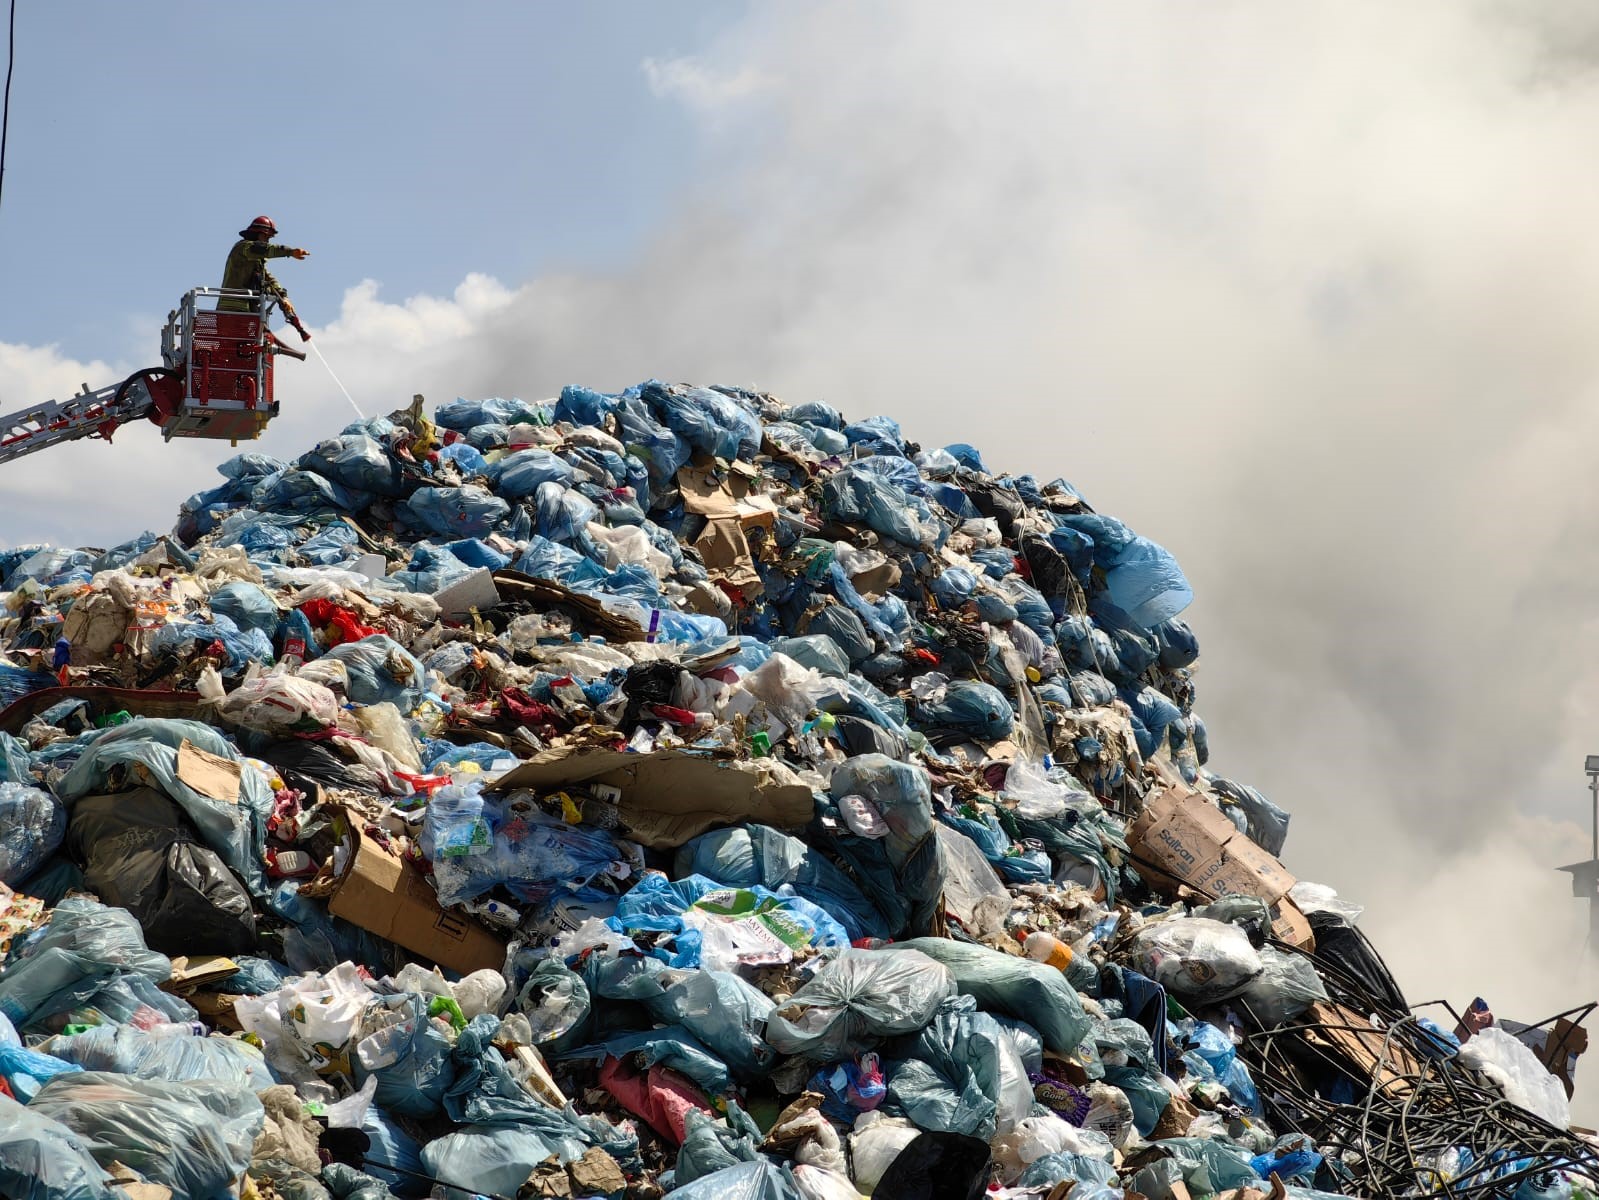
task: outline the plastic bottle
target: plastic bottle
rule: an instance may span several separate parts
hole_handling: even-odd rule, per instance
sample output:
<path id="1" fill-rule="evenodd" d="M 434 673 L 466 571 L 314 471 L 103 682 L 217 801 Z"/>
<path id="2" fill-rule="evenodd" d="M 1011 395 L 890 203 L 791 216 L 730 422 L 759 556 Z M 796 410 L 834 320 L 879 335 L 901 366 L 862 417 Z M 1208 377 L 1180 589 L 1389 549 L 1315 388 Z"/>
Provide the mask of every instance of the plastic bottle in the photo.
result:
<path id="1" fill-rule="evenodd" d="M 1032 960 L 1045 963 L 1064 972 L 1070 967 L 1074 957 L 1071 947 L 1048 933 L 1035 931 L 1027 934 L 1023 941 L 1023 950 L 1026 956 Z"/>

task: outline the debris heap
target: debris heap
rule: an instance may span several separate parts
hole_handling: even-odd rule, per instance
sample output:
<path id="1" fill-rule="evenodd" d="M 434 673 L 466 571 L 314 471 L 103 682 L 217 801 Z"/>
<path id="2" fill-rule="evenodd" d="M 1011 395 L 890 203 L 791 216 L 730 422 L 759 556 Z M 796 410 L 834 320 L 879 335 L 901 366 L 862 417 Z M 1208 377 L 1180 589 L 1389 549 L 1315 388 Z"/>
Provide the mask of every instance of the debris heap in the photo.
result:
<path id="1" fill-rule="evenodd" d="M 0 550 L 0 1195 L 26 1200 L 451 1197 L 915 1198 L 1293 1195 L 1573 1197 L 1599 1178 L 1593 1145 L 1568 1127 L 1571 1069 L 1587 1038 L 1575 1013 L 1535 1026 L 1412 1009 L 1336 892 L 1295 878 L 1281 862 L 1290 816 L 1255 789 L 1215 774 L 1196 704 L 1189 586 L 1172 554 L 1092 506 L 1069 482 L 991 473 L 973 446 L 917 447 L 885 416 L 851 422 L 826 404 L 651 382 L 615 395 L 570 386 L 554 402 L 463 401 L 357 422 L 290 463 L 247 452 L 221 464 L 222 484 L 185 502 L 174 530 L 105 549 Z"/>

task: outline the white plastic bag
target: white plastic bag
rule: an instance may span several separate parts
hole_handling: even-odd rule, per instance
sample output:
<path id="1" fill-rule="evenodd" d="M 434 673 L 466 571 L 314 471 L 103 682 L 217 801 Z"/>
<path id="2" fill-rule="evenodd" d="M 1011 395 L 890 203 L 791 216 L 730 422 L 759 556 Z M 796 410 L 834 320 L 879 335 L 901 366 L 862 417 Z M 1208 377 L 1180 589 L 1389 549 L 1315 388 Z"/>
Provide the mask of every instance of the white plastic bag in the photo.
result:
<path id="1" fill-rule="evenodd" d="M 408 773 L 420 773 L 422 768 L 416 742 L 395 704 L 385 701 L 379 703 L 354 709 L 355 717 L 371 744 L 389 753 Z"/>
<path id="2" fill-rule="evenodd" d="M 325 686 L 305 678 L 285 673 L 269 673 L 248 679 L 232 692 L 213 702 L 219 717 L 236 727 L 272 733 L 281 732 L 311 724 L 326 728 L 336 723 L 339 711 L 338 699 Z M 209 690 L 208 699 L 216 694 L 209 681 L 204 681 Z"/>
<path id="3" fill-rule="evenodd" d="M 801 1163 L 793 1169 L 793 1179 L 804 1200 L 861 1200 L 860 1194 L 850 1180 L 849 1176 L 838 1171 L 819 1166 Z"/>
<path id="4" fill-rule="evenodd" d="M 1460 1049 L 1459 1058 L 1461 1065 L 1481 1071 L 1500 1086 L 1507 1099 L 1561 1129 L 1569 1128 L 1571 1121 L 1570 1105 L 1562 1085 L 1537 1058 L 1531 1049 L 1500 1027 L 1491 1026 L 1471 1036 Z"/>
<path id="5" fill-rule="evenodd" d="M 873 1111 L 862 1114 L 857 1120 L 849 1141 L 855 1185 L 867 1194 L 874 1189 L 891 1163 L 921 1132 L 913 1123 L 902 1118 L 889 1117 L 879 1112 Z"/>
<path id="6" fill-rule="evenodd" d="M 1011 907 L 1010 894 L 976 844 L 963 833 L 940 823 L 936 830 L 945 876 L 944 893 L 945 903 L 970 934 L 986 942 L 1003 935 L 1005 919 Z"/>
<path id="7" fill-rule="evenodd" d="M 1247 935 L 1236 926 L 1205 918 L 1193 917 L 1163 920 L 1140 931 L 1132 942 L 1134 968 L 1184 999 L 1204 1003 L 1218 1002 L 1236 994 L 1263 970 L 1263 961 L 1250 943 Z"/>

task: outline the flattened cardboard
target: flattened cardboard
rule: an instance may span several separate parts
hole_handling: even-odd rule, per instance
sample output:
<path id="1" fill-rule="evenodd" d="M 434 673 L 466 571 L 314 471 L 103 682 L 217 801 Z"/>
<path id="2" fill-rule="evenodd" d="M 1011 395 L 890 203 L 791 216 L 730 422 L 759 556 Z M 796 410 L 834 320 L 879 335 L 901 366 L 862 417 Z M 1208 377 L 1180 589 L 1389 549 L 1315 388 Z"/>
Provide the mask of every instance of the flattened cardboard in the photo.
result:
<path id="1" fill-rule="evenodd" d="M 1313 1046 L 1339 1055 L 1379 1091 L 1390 1095 L 1403 1096 L 1414 1090 L 1410 1079 L 1422 1073 L 1420 1065 L 1411 1053 L 1356 1011 L 1330 1002 L 1315 1002 L 1301 1019 L 1308 1024 L 1299 1034 Z"/>
<path id="2" fill-rule="evenodd" d="M 173 994 L 182 995 L 230 977 L 240 970 L 239 964 L 232 959 L 222 955 L 197 955 L 173 958 L 170 978 L 160 985 L 161 989 Z"/>
<path id="3" fill-rule="evenodd" d="M 1308 920 L 1286 895 L 1297 881 L 1280 862 L 1237 829 L 1227 817 L 1200 795 L 1181 788 L 1169 788 L 1151 798 L 1128 830 L 1128 844 L 1135 858 L 1135 868 L 1157 890 L 1171 896 L 1185 886 L 1212 898 L 1235 893 L 1259 896 L 1274 908 L 1273 933 L 1294 946 L 1314 945 Z"/>
<path id="4" fill-rule="evenodd" d="M 740 521 L 735 517 L 719 516 L 710 519 L 694 545 L 709 573 L 739 589 L 747 597 L 758 596 L 764 589 Z"/>
<path id="5" fill-rule="evenodd" d="M 196 792 L 213 799 L 237 805 L 240 798 L 241 768 L 239 763 L 204 751 L 185 739 L 179 746 L 176 767 L 177 778 Z"/>
<path id="6" fill-rule="evenodd" d="M 497 792 L 526 788 L 542 792 L 583 783 L 606 783 L 620 789 L 619 818 L 627 836 L 649 848 L 672 849 L 713 828 L 749 820 L 790 830 L 808 824 L 815 810 L 811 790 L 773 760 L 741 761 L 671 750 L 638 755 L 593 746 L 548 751 L 511 770 L 496 783 Z"/>
<path id="7" fill-rule="evenodd" d="M 355 846 L 343 875 L 333 882 L 327 905 L 331 913 L 435 963 L 464 974 L 483 968 L 500 969 L 504 964 L 506 945 L 471 919 L 444 912 L 439 905 L 434 889 L 413 867 L 368 838 L 346 816 L 342 819 Z"/>

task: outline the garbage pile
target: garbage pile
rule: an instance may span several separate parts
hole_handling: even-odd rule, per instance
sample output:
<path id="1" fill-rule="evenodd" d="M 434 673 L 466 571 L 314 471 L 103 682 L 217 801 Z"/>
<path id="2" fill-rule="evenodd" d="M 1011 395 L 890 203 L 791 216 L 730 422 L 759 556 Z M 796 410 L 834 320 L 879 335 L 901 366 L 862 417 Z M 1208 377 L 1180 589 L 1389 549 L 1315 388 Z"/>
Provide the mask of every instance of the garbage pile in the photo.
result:
<path id="1" fill-rule="evenodd" d="M 1575 1196 L 1599 1179 L 1593 1144 L 1568 1128 L 1571 1067 L 1586 1041 L 1578 1019 L 1521 1027 L 1474 1006 L 1451 1029 L 1413 1011 L 1335 891 L 1295 879 L 1280 861 L 1290 817 L 1256 790 L 1213 773 L 1196 699 L 1189 585 L 1169 552 L 1092 507 L 1068 482 L 990 473 L 973 446 L 917 447 L 886 417 L 849 422 L 826 404 L 650 382 L 613 396 L 571 386 L 555 402 L 461 401 L 357 422 L 290 463 L 247 452 L 221 464 L 222 484 L 185 502 L 174 530 L 103 550 L 0 550 L 0 1194 L 18 1200 L 603 1196 L 817 1200 L 1001 1197 Z"/>

